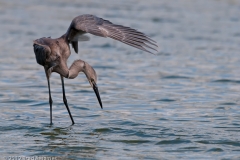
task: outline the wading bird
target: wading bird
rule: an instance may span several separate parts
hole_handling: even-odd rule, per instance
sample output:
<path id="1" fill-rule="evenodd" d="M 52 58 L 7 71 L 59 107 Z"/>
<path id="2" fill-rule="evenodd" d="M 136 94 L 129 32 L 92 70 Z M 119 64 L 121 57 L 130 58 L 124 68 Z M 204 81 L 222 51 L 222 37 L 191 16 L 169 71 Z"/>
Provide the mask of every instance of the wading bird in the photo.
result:
<path id="1" fill-rule="evenodd" d="M 50 76 L 53 71 L 60 74 L 62 85 L 63 101 L 67 109 L 73 125 L 74 121 L 69 108 L 65 94 L 64 83 L 64 78 L 72 79 L 78 76 L 79 72 L 83 72 L 86 76 L 96 95 L 99 103 L 102 109 L 102 104 L 97 85 L 97 76 L 95 70 L 86 62 L 82 60 L 75 60 L 69 69 L 67 65 L 67 60 L 71 53 L 70 50 L 69 44 L 71 44 L 75 52 L 78 53 L 78 41 L 90 39 L 84 34 L 89 33 L 98 36 L 105 37 L 109 37 L 124 43 L 131 46 L 147 52 L 153 53 L 145 48 L 151 49 L 156 51 L 157 46 L 155 41 L 154 41 L 144 34 L 132 28 L 114 24 L 107 20 L 97 17 L 93 15 L 80 15 L 73 19 L 66 33 L 59 38 L 53 39 L 44 37 L 33 41 L 33 46 L 37 63 L 43 66 L 45 71 L 48 84 L 49 95 L 50 113 L 50 124 L 52 124 L 52 104 L 53 102 L 51 97 L 50 82 Z"/>

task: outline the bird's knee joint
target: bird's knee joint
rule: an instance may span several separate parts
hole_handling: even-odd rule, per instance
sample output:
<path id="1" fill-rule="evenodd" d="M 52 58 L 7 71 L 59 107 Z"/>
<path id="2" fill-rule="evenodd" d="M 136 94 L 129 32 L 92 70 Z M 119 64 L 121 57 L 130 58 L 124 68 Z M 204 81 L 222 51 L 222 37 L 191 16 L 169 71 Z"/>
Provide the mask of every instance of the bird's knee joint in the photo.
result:
<path id="1" fill-rule="evenodd" d="M 52 104 L 53 102 L 51 98 L 49 98 L 49 103 Z"/>

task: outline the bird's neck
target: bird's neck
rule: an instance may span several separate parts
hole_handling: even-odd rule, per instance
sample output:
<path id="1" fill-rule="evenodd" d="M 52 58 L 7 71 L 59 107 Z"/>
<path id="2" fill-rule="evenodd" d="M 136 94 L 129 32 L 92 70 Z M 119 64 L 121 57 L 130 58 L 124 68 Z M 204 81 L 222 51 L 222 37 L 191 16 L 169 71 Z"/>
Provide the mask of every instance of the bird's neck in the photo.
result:
<path id="1" fill-rule="evenodd" d="M 69 69 L 68 76 L 69 79 L 73 79 L 78 76 L 79 72 L 84 72 L 85 74 L 85 62 L 81 60 L 76 60 L 76 62 L 75 60 Z"/>
<path id="2" fill-rule="evenodd" d="M 65 40 L 66 43 L 69 43 L 67 37 L 67 33 L 63 34 L 60 38 Z"/>

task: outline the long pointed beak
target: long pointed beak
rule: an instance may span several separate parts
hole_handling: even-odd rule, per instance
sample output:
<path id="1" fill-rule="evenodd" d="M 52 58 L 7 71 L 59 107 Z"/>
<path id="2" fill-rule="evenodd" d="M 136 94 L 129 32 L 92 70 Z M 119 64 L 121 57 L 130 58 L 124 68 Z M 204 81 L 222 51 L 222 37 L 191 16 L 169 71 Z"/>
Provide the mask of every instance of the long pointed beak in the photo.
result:
<path id="1" fill-rule="evenodd" d="M 103 109 L 102 104 L 100 96 L 98 89 L 97 84 L 93 83 L 93 89 L 97 97 L 99 103 L 101 107 L 101 109 L 102 107 Z"/>

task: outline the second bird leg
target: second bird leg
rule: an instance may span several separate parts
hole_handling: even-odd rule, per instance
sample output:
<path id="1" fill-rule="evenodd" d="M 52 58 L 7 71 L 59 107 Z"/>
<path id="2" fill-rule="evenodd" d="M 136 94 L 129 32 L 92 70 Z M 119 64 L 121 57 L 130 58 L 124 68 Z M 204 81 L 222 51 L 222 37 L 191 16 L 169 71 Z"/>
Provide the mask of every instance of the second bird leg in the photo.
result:
<path id="1" fill-rule="evenodd" d="M 50 125 L 54 124 L 52 122 L 52 106 L 53 100 L 52 102 L 51 94 L 50 85 L 49 78 L 47 78 L 48 84 L 49 93 L 49 97 L 50 111 Z"/>
<path id="2" fill-rule="evenodd" d="M 71 114 L 70 110 L 68 106 L 67 100 L 65 94 L 64 81 L 64 77 L 63 76 L 59 76 L 61 77 L 62 86 L 63 96 L 63 101 L 67 109 L 72 122 L 72 124 L 76 124 L 75 123 Z"/>

